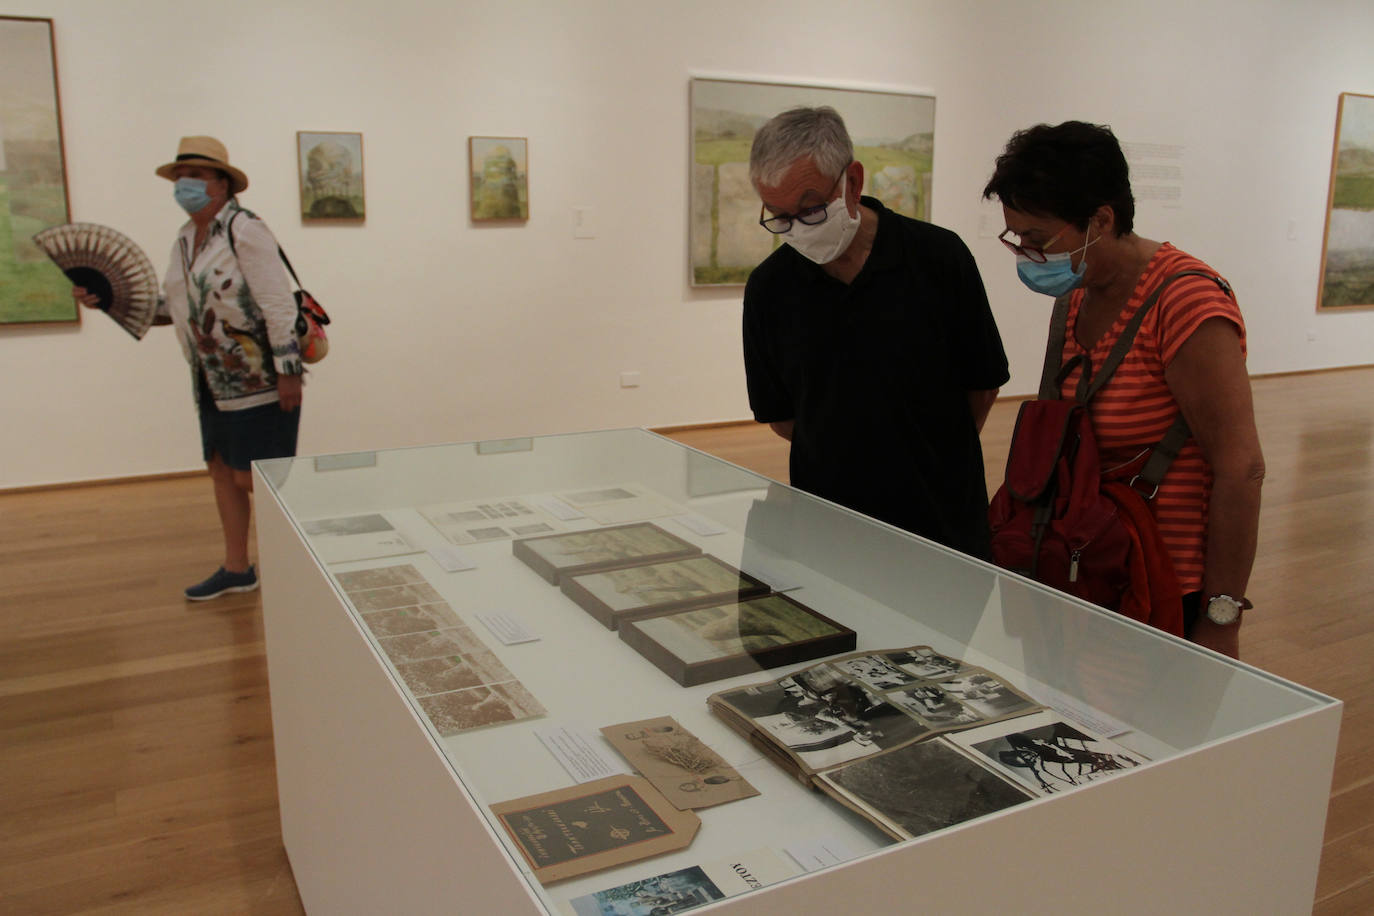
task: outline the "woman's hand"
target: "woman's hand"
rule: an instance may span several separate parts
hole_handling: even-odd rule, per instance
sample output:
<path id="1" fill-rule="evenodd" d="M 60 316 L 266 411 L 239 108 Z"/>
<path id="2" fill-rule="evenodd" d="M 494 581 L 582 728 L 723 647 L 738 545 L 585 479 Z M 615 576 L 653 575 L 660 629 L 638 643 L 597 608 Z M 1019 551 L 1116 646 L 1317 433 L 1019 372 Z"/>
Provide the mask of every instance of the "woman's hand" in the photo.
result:
<path id="1" fill-rule="evenodd" d="M 280 409 L 287 412 L 299 409 L 302 403 L 303 375 L 293 375 L 279 374 L 277 384 Z"/>
<path id="2" fill-rule="evenodd" d="M 72 296 L 75 301 L 81 305 L 88 308 L 99 308 L 99 297 L 82 287 L 72 287 Z"/>

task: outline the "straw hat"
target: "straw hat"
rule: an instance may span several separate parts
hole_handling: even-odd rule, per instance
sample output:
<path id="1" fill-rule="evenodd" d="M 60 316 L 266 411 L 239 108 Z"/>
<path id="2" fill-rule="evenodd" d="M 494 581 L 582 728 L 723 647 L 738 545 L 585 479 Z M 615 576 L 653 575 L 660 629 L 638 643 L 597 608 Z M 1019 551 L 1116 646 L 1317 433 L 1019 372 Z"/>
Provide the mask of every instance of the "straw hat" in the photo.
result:
<path id="1" fill-rule="evenodd" d="M 230 194 L 236 194 L 246 189 L 249 183 L 247 176 L 240 170 L 229 165 L 227 151 L 223 143 L 213 137 L 203 136 L 190 136 L 180 138 L 176 160 L 156 168 L 156 175 L 169 180 L 174 180 L 173 170 L 180 165 L 201 165 L 217 169 L 227 174 L 230 179 Z"/>

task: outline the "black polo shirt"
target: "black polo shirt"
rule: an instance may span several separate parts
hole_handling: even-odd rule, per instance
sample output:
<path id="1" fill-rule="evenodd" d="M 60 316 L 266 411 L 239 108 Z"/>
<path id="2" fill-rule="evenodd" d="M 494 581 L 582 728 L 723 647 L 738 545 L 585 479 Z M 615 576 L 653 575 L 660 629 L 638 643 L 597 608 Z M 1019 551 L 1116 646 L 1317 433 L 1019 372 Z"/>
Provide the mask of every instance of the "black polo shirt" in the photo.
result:
<path id="1" fill-rule="evenodd" d="M 751 408 L 758 422 L 795 421 L 790 457 L 792 485 L 981 558 L 990 555 L 982 449 L 966 393 L 999 388 L 1009 379 L 1008 364 L 976 264 L 965 244 L 951 231 L 893 213 L 872 197 L 861 202 L 879 215 L 876 237 L 864 268 L 848 286 L 784 244 L 754 270 L 745 288 L 743 324 L 744 357 Z"/>

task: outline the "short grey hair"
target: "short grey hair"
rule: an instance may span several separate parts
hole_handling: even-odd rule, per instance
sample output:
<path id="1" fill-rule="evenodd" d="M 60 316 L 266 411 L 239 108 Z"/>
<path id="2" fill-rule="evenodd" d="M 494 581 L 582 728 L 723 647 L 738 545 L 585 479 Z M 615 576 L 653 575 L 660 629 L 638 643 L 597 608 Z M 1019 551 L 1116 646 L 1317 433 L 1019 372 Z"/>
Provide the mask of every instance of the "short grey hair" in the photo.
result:
<path id="1" fill-rule="evenodd" d="M 794 163 L 809 156 L 823 174 L 837 176 L 854 158 L 853 145 L 841 116 L 830 106 L 790 108 L 770 120 L 755 134 L 750 154 L 750 178 L 755 188 L 777 185 Z"/>

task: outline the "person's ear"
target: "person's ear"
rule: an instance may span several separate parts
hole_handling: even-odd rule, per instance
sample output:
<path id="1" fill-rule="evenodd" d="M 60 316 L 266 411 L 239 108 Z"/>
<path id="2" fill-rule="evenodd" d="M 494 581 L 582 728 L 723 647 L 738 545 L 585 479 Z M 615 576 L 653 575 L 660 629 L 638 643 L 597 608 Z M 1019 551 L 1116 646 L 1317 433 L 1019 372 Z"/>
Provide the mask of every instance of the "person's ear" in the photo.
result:
<path id="1" fill-rule="evenodd" d="M 846 169 L 846 187 L 845 192 L 846 204 L 850 206 L 851 212 L 856 212 L 859 204 L 859 198 L 862 192 L 864 179 L 864 168 L 861 161 L 854 159 Z"/>
<path id="2" fill-rule="evenodd" d="M 1099 236 L 1116 237 L 1114 208 L 1109 204 L 1102 204 L 1094 213 L 1088 221 Z"/>

